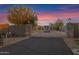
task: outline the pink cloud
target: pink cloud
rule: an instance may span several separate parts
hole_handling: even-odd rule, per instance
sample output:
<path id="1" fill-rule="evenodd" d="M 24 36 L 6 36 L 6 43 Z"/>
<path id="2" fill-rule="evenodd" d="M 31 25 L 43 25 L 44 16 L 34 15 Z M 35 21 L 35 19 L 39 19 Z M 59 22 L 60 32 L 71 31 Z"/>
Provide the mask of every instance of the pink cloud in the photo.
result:
<path id="1" fill-rule="evenodd" d="M 41 13 L 38 15 L 38 19 L 41 20 L 55 20 L 57 18 L 72 18 L 79 17 L 79 12 L 72 12 L 66 11 L 68 12 L 53 12 Z"/>
<path id="2" fill-rule="evenodd" d="M 38 17 L 39 20 L 50 20 L 56 17 L 51 13 L 41 13 L 43 14 L 39 14 Z"/>
<path id="3" fill-rule="evenodd" d="M 38 17 L 39 21 L 43 21 L 41 20 L 48 21 L 53 21 L 57 19 L 58 18 L 74 18 L 79 17 L 79 12 L 77 11 L 73 12 L 68 11 L 64 12 L 40 12 L 38 15 Z M 7 20 L 7 13 L 0 13 L 0 23 L 9 23 Z"/>
<path id="4" fill-rule="evenodd" d="M 0 23 L 9 23 L 7 19 L 7 13 L 0 13 Z"/>

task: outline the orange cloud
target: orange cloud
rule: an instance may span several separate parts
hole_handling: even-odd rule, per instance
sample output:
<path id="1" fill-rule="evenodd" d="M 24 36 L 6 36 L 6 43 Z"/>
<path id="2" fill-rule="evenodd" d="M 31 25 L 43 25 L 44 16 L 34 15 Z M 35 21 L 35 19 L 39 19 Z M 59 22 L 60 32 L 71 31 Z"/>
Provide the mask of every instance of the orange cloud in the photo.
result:
<path id="1" fill-rule="evenodd" d="M 0 29 L 8 28 L 9 26 L 9 24 L 0 24 Z"/>

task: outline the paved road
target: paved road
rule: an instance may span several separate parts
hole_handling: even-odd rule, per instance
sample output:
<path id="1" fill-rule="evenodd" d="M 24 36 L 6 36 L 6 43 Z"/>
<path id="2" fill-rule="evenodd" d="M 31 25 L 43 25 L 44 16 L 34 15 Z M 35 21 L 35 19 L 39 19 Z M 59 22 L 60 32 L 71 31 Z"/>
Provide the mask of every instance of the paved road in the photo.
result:
<path id="1" fill-rule="evenodd" d="M 1 51 L 0 54 L 6 54 L 9 55 L 7 54 L 11 55 L 9 54 L 14 55 L 71 55 L 72 53 L 72 52 L 67 46 L 63 40 L 62 38 L 54 38 L 50 37 L 52 38 L 38 37 L 32 37 L 29 39 L 27 39 L 15 44 L 8 46 L 4 48 L 1 48 L 0 51 Z"/>

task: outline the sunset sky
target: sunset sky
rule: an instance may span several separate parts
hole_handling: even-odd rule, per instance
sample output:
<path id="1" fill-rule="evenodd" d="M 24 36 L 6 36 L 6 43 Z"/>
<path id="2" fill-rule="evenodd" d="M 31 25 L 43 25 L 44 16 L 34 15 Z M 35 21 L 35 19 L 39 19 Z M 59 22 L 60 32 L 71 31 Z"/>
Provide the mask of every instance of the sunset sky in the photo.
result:
<path id="1" fill-rule="evenodd" d="M 65 22 L 67 21 L 64 21 L 68 18 L 71 18 L 75 20 L 77 19 L 78 22 L 79 16 L 79 5 L 75 4 L 69 4 L 71 5 L 66 4 L 68 5 L 64 4 L 35 4 L 37 5 L 33 4 L 31 4 L 27 5 L 29 4 L 24 5 L 20 5 L 16 4 L 18 5 L 8 4 L 1 4 L 0 7 L 0 23 L 9 23 L 7 20 L 7 16 L 8 12 L 7 14 L 8 9 L 14 7 L 18 6 L 22 6 L 27 7 L 32 9 L 36 12 L 38 13 L 38 23 L 44 25 L 42 24 L 47 24 L 55 22 L 58 18 L 61 19 Z"/>

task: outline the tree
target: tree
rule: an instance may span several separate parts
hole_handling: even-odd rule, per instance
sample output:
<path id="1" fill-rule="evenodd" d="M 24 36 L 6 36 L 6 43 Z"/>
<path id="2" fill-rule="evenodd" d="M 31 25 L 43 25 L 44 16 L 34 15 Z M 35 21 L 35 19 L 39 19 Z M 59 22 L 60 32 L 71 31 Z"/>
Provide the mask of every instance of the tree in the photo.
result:
<path id="1" fill-rule="evenodd" d="M 26 28 L 28 31 L 27 32 L 29 32 L 30 33 L 32 31 L 31 29 L 33 29 L 37 23 L 36 21 L 37 21 L 37 15 L 36 12 L 34 12 L 32 9 L 29 8 L 26 8 L 26 7 L 14 7 L 14 8 L 11 8 L 8 10 L 8 19 L 10 21 L 10 23 L 15 24 L 16 26 L 15 28 L 17 27 L 18 30 L 19 30 L 19 28 L 20 28 L 20 30 L 21 32 L 20 33 L 22 32 L 22 33 L 25 33 L 26 32 Z M 29 24 L 29 25 L 26 25 L 26 24 Z M 15 32 L 16 32 L 16 29 L 15 29 Z M 26 26 L 28 26 L 26 27 Z M 18 27 L 20 27 L 18 28 Z M 21 24 L 21 25 L 20 24 Z M 23 31 L 23 32 L 22 31 Z M 19 33 L 19 32 L 18 33 Z M 14 34 L 14 33 L 13 34 Z"/>
<path id="2" fill-rule="evenodd" d="M 17 8 L 13 8 L 9 9 L 8 14 L 8 19 L 11 23 L 16 24 L 30 24 L 34 25 L 37 20 L 37 15 L 36 14 L 32 9 L 23 7 L 19 7 Z"/>
<path id="3" fill-rule="evenodd" d="M 58 19 L 54 25 L 54 29 L 57 30 L 61 30 L 64 25 L 63 21 L 59 19 Z"/>

